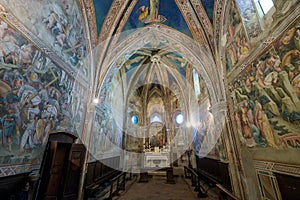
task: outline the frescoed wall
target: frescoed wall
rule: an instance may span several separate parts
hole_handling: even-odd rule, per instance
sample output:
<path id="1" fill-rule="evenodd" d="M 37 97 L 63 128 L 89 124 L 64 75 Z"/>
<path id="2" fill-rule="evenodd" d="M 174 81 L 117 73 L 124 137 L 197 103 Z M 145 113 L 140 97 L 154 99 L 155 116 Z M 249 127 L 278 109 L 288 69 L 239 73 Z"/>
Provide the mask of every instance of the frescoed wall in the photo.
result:
<path id="1" fill-rule="evenodd" d="M 300 49 L 300 25 L 299 22 L 289 28 L 275 41 L 269 46 L 265 52 L 249 65 L 243 73 L 234 81 L 233 92 L 235 96 L 236 114 L 236 118 L 240 132 L 243 144 L 249 147 L 270 147 L 279 149 L 292 148 L 299 148 L 300 144 L 300 133 L 299 129 L 300 115 L 300 104 L 299 100 L 300 94 L 299 86 Z"/>
<path id="2" fill-rule="evenodd" d="M 123 130 L 123 123 L 124 105 L 122 99 L 122 88 L 120 76 L 117 74 L 113 77 L 107 77 L 105 81 L 100 92 L 100 103 L 95 106 L 96 110 L 94 121 L 91 143 L 91 155 L 90 160 L 97 159 L 99 160 L 108 157 L 112 157 L 116 155 L 120 155 L 121 151 L 122 144 Z"/>
<path id="3" fill-rule="evenodd" d="M 77 82 L 62 69 L 57 67 L 49 58 L 45 57 L 41 51 L 8 25 L 7 23 L 1 20 L 0 23 L 0 46 L 1 50 L 0 59 L 0 135 L 1 142 L 0 149 L 0 165 L 15 164 L 40 163 L 44 145 L 50 132 L 56 130 L 65 130 L 80 135 L 82 130 L 85 112 L 86 96 L 86 87 Z"/>
<path id="4" fill-rule="evenodd" d="M 259 19 L 259 16 L 256 8 L 252 1 L 246 0 L 236 0 L 237 5 L 239 9 L 241 15 L 246 31 L 249 38 L 254 38 L 258 37 L 262 30 Z"/>
<path id="5" fill-rule="evenodd" d="M 249 55 L 251 48 L 251 44 L 247 37 L 242 21 L 239 11 L 234 1 L 230 2 L 229 16 L 228 29 L 227 34 L 226 55 L 226 67 L 228 72 L 232 71 L 238 63 L 240 63 Z"/>
<path id="6" fill-rule="evenodd" d="M 81 60 L 85 58 L 86 52 L 86 41 L 82 17 L 80 14 L 81 13 L 77 5 L 77 1 L 73 0 L 67 0 L 59 1 L 61 0 L 48 1 L 44 0 L 40 1 L 32 0 L 22 0 L 18 1 L 10 0 L 0 0 L 0 4 L 4 5 L 9 10 L 24 24 L 29 28 L 32 33 L 38 37 L 44 42 L 68 63 L 75 70 L 83 67 Z M 82 69 L 85 73 L 86 69 Z"/>
<path id="7" fill-rule="evenodd" d="M 113 0 L 104 0 L 106 1 L 93 0 L 94 4 L 94 6 L 96 17 L 97 30 L 98 34 L 99 34 L 105 18 L 112 4 Z"/>

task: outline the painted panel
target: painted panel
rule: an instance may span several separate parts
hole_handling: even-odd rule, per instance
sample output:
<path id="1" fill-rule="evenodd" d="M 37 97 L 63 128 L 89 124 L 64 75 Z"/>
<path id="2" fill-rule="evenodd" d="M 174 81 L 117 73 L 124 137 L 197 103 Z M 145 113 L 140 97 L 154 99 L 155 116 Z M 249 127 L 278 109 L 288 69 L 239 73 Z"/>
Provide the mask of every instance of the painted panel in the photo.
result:
<path id="1" fill-rule="evenodd" d="M 201 0 L 203 6 L 207 14 L 207 15 L 209 18 L 212 24 L 213 24 L 213 20 L 214 4 L 214 0 Z"/>
<path id="2" fill-rule="evenodd" d="M 249 55 L 251 47 L 251 43 L 250 42 L 247 38 L 246 33 L 243 26 L 239 12 L 233 0 L 231 3 L 229 11 L 229 21 L 227 33 L 226 55 L 226 68 L 228 72 L 232 71 L 237 65 L 237 64 L 242 62 Z"/>
<path id="3" fill-rule="evenodd" d="M 54 50 L 68 63 L 75 69 L 78 69 L 83 66 L 81 60 L 86 56 L 86 45 L 87 41 L 85 37 L 85 33 L 81 13 L 77 5 L 77 1 L 73 0 L 62 0 L 64 1 L 56 0 L 51 1 L 43 0 L 39 1 L 33 0 L 0 0 L 1 3 L 6 7 L 24 24 L 31 30 L 31 32 L 37 36 L 46 43 Z"/>
<path id="4" fill-rule="evenodd" d="M 137 3 L 124 27 L 123 32 L 128 31 L 127 36 L 131 32 L 138 28 L 145 26 L 147 24 L 155 22 L 160 22 L 185 34 L 192 38 L 192 35 L 183 17 L 174 0 L 141 0 L 137 2 Z"/>
<path id="5" fill-rule="evenodd" d="M 298 23 L 284 32 L 262 55 L 249 65 L 243 73 L 234 81 L 233 91 L 235 95 L 236 115 L 237 122 L 240 132 L 242 142 L 249 147 L 270 147 L 283 149 L 288 148 L 299 148 L 300 144 L 300 132 L 299 128 L 300 120 L 300 104 L 299 100 L 300 94 L 299 75 L 300 63 L 300 25 Z"/>
<path id="6" fill-rule="evenodd" d="M 110 8 L 112 4 L 113 0 L 93 0 L 94 4 L 94 6 L 96 18 L 97 31 L 98 33 L 99 34 L 104 21 L 106 16 L 107 15 Z"/>
<path id="7" fill-rule="evenodd" d="M 84 107 L 86 100 L 84 97 L 87 89 L 75 82 L 64 70 L 60 69 L 49 59 L 40 52 L 37 47 L 30 43 L 13 29 L 5 21 L 0 21 L 0 46 L 1 50 L 0 59 L 0 137 L 1 141 L 0 152 L 0 166 L 10 164 L 10 165 L 31 163 L 40 163 L 44 145 L 47 140 L 49 132 L 55 130 L 65 130 L 80 135 L 83 127 Z"/>

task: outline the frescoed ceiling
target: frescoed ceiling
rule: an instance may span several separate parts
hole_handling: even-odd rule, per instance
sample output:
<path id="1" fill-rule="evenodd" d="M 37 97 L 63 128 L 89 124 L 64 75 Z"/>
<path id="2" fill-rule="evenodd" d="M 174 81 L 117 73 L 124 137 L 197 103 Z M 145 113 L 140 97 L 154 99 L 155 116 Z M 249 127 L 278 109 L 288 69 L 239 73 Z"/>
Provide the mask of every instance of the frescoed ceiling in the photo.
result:
<path id="1" fill-rule="evenodd" d="M 188 27 L 187 23 L 186 23 L 182 14 L 174 1 L 175 0 L 166 0 L 162 1 L 157 1 L 159 2 L 158 9 L 158 21 L 185 34 L 189 36 L 189 37 L 193 37 Z M 124 27 L 123 32 L 126 31 L 131 31 L 146 25 L 150 22 L 149 18 L 151 18 L 151 8 L 149 0 L 139 0 L 135 6 L 129 18 Z"/>
<path id="2" fill-rule="evenodd" d="M 131 83 L 138 84 L 146 80 L 156 83 L 160 83 L 169 84 L 170 80 L 180 80 L 181 84 L 187 84 L 187 76 L 191 76 L 187 73 L 187 65 L 193 67 L 191 63 L 188 63 L 189 58 L 184 58 L 184 51 L 179 45 L 163 38 L 156 38 L 148 33 L 145 37 L 142 35 L 137 35 L 137 41 L 141 44 L 139 47 L 134 47 L 127 50 L 132 52 L 123 52 L 118 55 L 114 49 L 119 49 L 122 45 L 131 46 L 129 41 L 134 42 L 133 35 L 144 31 L 157 29 L 162 30 L 166 30 L 167 37 L 173 38 L 182 44 L 194 44 L 202 49 L 204 47 L 205 55 L 214 56 L 215 52 L 214 45 L 215 41 L 213 24 L 215 7 L 215 0 L 110 0 L 106 1 L 102 0 L 84 0 L 84 5 L 88 8 L 87 13 L 89 32 L 92 44 L 92 48 L 99 47 L 100 54 L 95 76 L 99 81 L 94 91 L 101 96 L 100 87 L 108 87 L 119 70 L 127 75 L 122 77 L 126 79 L 125 83 L 129 89 Z M 161 62 L 152 62 L 151 59 L 157 55 Z M 138 38 L 146 38 L 140 42 Z M 162 49 L 171 47 L 168 51 Z M 177 48 L 181 48 L 178 52 Z"/>
<path id="3" fill-rule="evenodd" d="M 105 32 L 112 24 L 115 32 L 117 31 L 124 33 L 122 37 L 126 36 L 138 28 L 145 26 L 151 23 L 161 23 L 171 28 L 181 32 L 190 37 L 196 40 L 200 38 L 206 38 L 205 34 L 211 35 L 212 31 L 214 3 L 214 0 L 191 1 L 183 0 L 135 0 L 131 1 L 127 0 L 85 0 L 89 6 L 91 3 L 94 8 L 92 16 L 96 18 L 96 24 L 94 26 L 99 37 L 101 37 L 101 33 Z M 199 10 L 199 4 L 202 8 L 200 14 Z M 203 30 L 199 31 L 200 26 Z M 123 15 L 120 17 L 117 15 Z"/>
<path id="4" fill-rule="evenodd" d="M 94 4 L 94 7 L 96 15 L 95 14 L 96 19 L 97 29 L 97 33 L 99 34 L 105 18 L 108 13 L 113 1 L 114 0 L 93 0 Z"/>
<path id="5" fill-rule="evenodd" d="M 214 4 L 214 0 L 201 0 L 202 3 L 205 10 L 207 14 L 207 15 L 212 23 L 213 23 L 213 18 Z"/>

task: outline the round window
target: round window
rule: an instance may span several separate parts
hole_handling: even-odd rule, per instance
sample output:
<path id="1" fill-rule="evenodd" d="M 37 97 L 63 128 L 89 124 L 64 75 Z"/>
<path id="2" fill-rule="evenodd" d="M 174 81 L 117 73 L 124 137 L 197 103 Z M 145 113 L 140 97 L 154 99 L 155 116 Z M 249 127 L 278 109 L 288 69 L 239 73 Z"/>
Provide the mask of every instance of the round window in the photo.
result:
<path id="1" fill-rule="evenodd" d="M 138 124 L 138 116 L 135 115 L 131 117 L 131 120 L 134 125 Z"/>
<path id="2" fill-rule="evenodd" d="M 181 125 L 184 121 L 184 117 L 182 113 L 178 113 L 178 115 L 177 113 L 175 119 L 177 124 Z"/>

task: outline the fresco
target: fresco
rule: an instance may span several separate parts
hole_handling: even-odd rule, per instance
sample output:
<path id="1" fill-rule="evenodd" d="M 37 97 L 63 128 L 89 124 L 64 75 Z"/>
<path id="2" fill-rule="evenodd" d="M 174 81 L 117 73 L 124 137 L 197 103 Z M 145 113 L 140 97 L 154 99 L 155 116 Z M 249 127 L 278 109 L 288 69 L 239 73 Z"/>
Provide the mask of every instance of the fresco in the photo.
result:
<path id="1" fill-rule="evenodd" d="M 244 60 L 249 55 L 251 48 L 251 44 L 249 40 L 247 38 L 246 33 L 243 26 L 239 12 L 233 0 L 231 3 L 229 11 L 229 21 L 228 25 L 229 25 L 227 32 L 226 56 L 226 67 L 228 72 L 232 71 L 236 65 Z"/>
<path id="2" fill-rule="evenodd" d="M 299 22 L 284 32 L 259 58 L 250 64 L 234 83 L 233 90 L 235 95 L 236 115 L 237 124 L 240 131 L 242 142 L 249 147 L 262 147 L 285 148 L 299 148 L 300 144 L 300 133 L 299 129 L 300 121 L 300 104 L 299 100 L 300 96 L 300 76 L 299 72 L 300 66 L 300 25 Z"/>
<path id="3" fill-rule="evenodd" d="M 213 20 L 214 4 L 214 0 L 201 0 L 203 6 L 207 14 L 207 15 L 209 18 L 212 24 L 213 24 Z"/>
<path id="4" fill-rule="evenodd" d="M 98 34 L 100 34 L 100 31 L 103 24 L 105 18 L 108 13 L 109 10 L 112 4 L 113 0 L 94 0 L 94 6 L 96 18 L 97 30 Z"/>
<path id="5" fill-rule="evenodd" d="M 120 79 L 118 75 L 112 77 L 107 77 L 112 80 L 108 80 L 104 81 L 108 84 L 104 84 L 100 92 L 100 103 L 95 107 L 96 109 L 95 119 L 94 123 L 92 140 L 91 145 L 91 159 L 100 159 L 117 155 L 120 155 L 122 146 L 123 129 L 123 113 L 122 109 L 124 105 L 120 102 L 122 98 L 121 96 L 122 92 L 122 86 L 119 86 Z"/>
<path id="6" fill-rule="evenodd" d="M 176 68 L 181 75 L 183 80 L 186 81 L 186 67 L 188 63 L 188 61 L 181 56 L 183 55 L 181 55 L 177 52 L 169 52 L 171 53 L 167 53 L 163 56 L 166 56 L 168 59 Z"/>
<path id="7" fill-rule="evenodd" d="M 261 32 L 262 34 L 262 29 L 259 22 L 259 16 L 256 10 L 255 5 L 251 2 L 253 1 L 245 0 L 236 0 L 237 5 L 240 11 L 244 25 L 246 29 L 247 34 L 249 38 L 254 38 L 258 37 Z"/>
<path id="8" fill-rule="evenodd" d="M 95 119 L 92 144 L 91 150 L 92 158 L 100 159 L 102 158 L 120 154 L 120 150 L 122 143 L 122 131 L 116 124 L 112 116 L 111 110 L 108 106 L 104 104 L 100 104 L 97 108 Z"/>
<path id="9" fill-rule="evenodd" d="M 123 32 L 129 32 L 123 34 L 128 34 L 136 29 L 144 26 L 147 24 L 155 22 L 160 22 L 185 34 L 192 38 L 192 35 L 181 13 L 174 0 L 141 0 L 137 2 L 137 3 L 124 27 Z"/>
<path id="10" fill-rule="evenodd" d="M 33 45 L 27 41 L 4 21 L 0 21 L 0 89 L 0 137 L 1 141 L 0 150 L 1 154 L 0 159 L 0 165 L 11 164 L 39 163 L 42 155 L 44 145 L 50 132 L 54 130 L 65 130 L 80 134 L 81 130 L 76 128 L 82 127 L 85 101 L 84 96 L 86 89 L 76 83 L 62 70 L 58 68 Z"/>
<path id="11" fill-rule="evenodd" d="M 33 34 L 37 36 L 42 40 L 67 62 L 75 69 L 79 69 L 83 66 L 81 60 L 86 56 L 86 41 L 84 28 L 82 18 L 76 2 L 75 0 L 59 0 L 49 1 L 43 0 L 39 1 L 33 0 L 21 0 L 17 1 L 13 0 L 0 0 L 3 5 L 11 10 L 21 22 L 29 28 Z"/>

